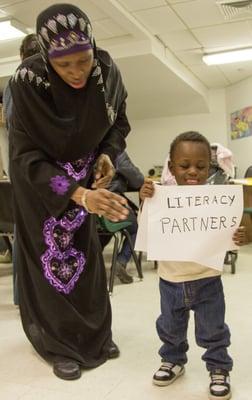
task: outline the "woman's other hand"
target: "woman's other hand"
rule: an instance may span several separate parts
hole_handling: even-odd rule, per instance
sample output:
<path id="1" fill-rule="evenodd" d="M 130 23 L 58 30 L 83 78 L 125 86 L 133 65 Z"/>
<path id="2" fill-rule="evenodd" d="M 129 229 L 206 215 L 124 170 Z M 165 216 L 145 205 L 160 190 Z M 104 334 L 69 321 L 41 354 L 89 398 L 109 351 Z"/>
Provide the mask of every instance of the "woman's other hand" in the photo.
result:
<path id="1" fill-rule="evenodd" d="M 78 187 L 71 197 L 73 201 L 87 209 L 88 212 L 98 214 L 99 216 L 103 216 L 110 220 L 114 222 L 127 219 L 129 212 L 127 206 L 127 200 L 123 197 L 109 191 L 105 189 L 97 189 L 93 190 L 87 189 L 83 187 Z"/>
<path id="2" fill-rule="evenodd" d="M 104 188 L 108 187 L 115 173 L 115 169 L 113 165 L 109 156 L 105 154 L 101 154 L 98 158 L 96 163 L 95 180 L 92 186 L 93 189 Z"/>
<path id="3" fill-rule="evenodd" d="M 90 190 L 86 195 L 86 202 L 87 206 L 90 211 L 106 218 L 114 222 L 126 219 L 129 213 L 127 207 L 127 203 L 126 199 L 121 196 L 111 192 L 105 189 L 98 189 L 94 190 Z"/>
<path id="4" fill-rule="evenodd" d="M 155 189 L 154 188 L 154 184 L 152 180 L 148 178 L 145 178 L 144 184 L 142 186 L 140 190 L 139 195 L 141 200 L 144 201 L 145 198 L 151 198 L 154 194 Z"/>
<path id="5" fill-rule="evenodd" d="M 244 245 L 248 243 L 248 240 L 246 231 L 246 227 L 244 226 L 240 226 L 235 232 L 233 236 L 233 240 L 236 245 L 240 246 Z"/>

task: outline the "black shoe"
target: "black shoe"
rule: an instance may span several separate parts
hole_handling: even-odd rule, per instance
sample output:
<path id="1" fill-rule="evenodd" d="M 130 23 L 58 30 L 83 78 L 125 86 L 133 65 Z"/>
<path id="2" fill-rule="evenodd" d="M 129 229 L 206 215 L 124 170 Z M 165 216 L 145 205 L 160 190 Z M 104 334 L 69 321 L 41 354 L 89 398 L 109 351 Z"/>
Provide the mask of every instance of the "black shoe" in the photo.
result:
<path id="1" fill-rule="evenodd" d="M 133 278 L 127 273 L 125 268 L 121 263 L 117 262 L 116 267 L 116 275 L 123 284 L 128 284 L 133 282 Z"/>
<path id="2" fill-rule="evenodd" d="M 72 380 L 79 379 L 81 376 L 81 369 L 79 364 L 75 361 L 70 359 L 58 357 L 54 362 L 53 365 L 53 371 L 56 376 L 62 379 L 67 380 Z"/>
<path id="3" fill-rule="evenodd" d="M 108 358 L 110 359 L 119 357 L 120 353 L 120 351 L 117 345 L 116 345 L 112 340 L 109 348 L 108 351 Z"/>
<path id="4" fill-rule="evenodd" d="M 153 383 L 158 386 L 166 386 L 172 383 L 180 376 L 184 374 L 185 370 L 184 366 L 182 365 L 175 364 L 170 362 L 162 362 L 161 366 L 156 372 L 153 377 Z"/>

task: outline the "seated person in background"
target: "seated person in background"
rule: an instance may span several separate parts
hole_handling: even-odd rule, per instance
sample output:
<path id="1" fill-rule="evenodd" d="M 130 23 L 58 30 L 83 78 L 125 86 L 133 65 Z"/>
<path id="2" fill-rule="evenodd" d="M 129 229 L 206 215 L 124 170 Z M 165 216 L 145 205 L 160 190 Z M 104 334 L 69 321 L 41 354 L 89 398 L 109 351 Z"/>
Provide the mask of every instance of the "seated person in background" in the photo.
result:
<path id="1" fill-rule="evenodd" d="M 3 237 L 0 237 L 0 264 L 5 263 L 11 263 L 11 254 L 7 246 Z"/>
<path id="2" fill-rule="evenodd" d="M 13 103 L 9 81 L 4 89 L 3 98 L 3 111 L 6 122 L 6 130 L 4 130 L 4 136 L 3 140 L 4 154 L 5 163 L 4 166 L 6 174 L 9 176 L 9 135 L 8 131 L 10 128 Z M 20 56 L 21 62 L 28 58 L 40 52 L 40 46 L 36 34 L 32 33 L 25 36 L 22 42 L 19 50 L 20 52 Z M 16 237 L 15 228 L 14 229 L 13 254 L 13 283 L 14 293 L 13 300 L 15 305 L 19 305 L 18 294 L 17 274 L 18 266 L 18 245 Z M 11 257 L 10 252 L 8 257 Z"/>
<path id="3" fill-rule="evenodd" d="M 230 178 L 234 178 L 235 174 L 235 170 L 232 152 L 228 149 L 222 145 L 218 143 L 211 143 L 211 156 L 209 174 L 208 178 L 207 183 L 214 184 L 225 184 Z"/>
<path id="4" fill-rule="evenodd" d="M 116 173 L 108 189 L 113 192 L 123 195 L 127 198 L 127 201 L 130 208 L 128 219 L 133 223 L 125 229 L 130 233 L 133 246 L 135 245 L 136 234 L 138 226 L 137 221 L 137 216 L 138 207 L 129 199 L 124 194 L 126 191 L 138 191 L 144 183 L 144 176 L 136 166 L 131 161 L 126 151 L 123 151 L 118 157 L 116 161 Z M 117 258 L 116 274 L 122 283 L 132 283 L 133 279 L 126 271 L 126 267 L 131 257 L 131 250 L 127 238 L 125 238 Z M 103 249 L 112 237 L 110 237 L 101 235 L 100 238 Z"/>
<path id="5" fill-rule="evenodd" d="M 252 177 L 252 166 L 249 166 L 245 173 L 244 177 L 246 178 L 251 177 Z"/>

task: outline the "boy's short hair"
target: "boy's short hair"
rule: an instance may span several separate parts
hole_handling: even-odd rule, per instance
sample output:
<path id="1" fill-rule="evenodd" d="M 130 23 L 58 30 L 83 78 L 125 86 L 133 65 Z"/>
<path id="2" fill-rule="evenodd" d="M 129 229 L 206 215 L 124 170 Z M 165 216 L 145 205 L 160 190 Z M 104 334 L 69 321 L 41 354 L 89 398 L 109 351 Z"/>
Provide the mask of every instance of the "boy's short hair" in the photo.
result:
<path id="1" fill-rule="evenodd" d="M 206 137 L 199 133 L 200 132 L 192 131 L 188 131 L 178 135 L 172 142 L 170 146 L 170 160 L 172 160 L 176 148 L 179 143 L 186 141 L 198 142 L 199 143 L 205 144 L 208 149 L 209 155 L 209 160 L 211 160 L 211 147 L 209 142 Z"/>
<path id="2" fill-rule="evenodd" d="M 23 40 L 20 47 L 20 55 L 23 60 L 31 56 L 40 52 L 40 46 L 36 34 L 28 34 Z"/>

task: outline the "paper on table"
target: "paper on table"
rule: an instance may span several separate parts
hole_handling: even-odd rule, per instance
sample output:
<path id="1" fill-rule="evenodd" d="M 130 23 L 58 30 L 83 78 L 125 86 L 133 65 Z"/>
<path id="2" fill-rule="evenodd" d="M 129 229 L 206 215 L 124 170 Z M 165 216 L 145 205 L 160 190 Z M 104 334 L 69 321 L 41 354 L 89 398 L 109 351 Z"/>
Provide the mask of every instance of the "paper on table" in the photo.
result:
<path id="1" fill-rule="evenodd" d="M 247 186 L 252 186 L 252 178 L 250 177 L 248 178 L 232 179 L 231 178 L 229 182 L 236 184 L 239 184 Z"/>

